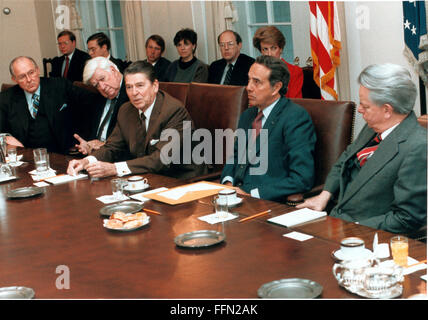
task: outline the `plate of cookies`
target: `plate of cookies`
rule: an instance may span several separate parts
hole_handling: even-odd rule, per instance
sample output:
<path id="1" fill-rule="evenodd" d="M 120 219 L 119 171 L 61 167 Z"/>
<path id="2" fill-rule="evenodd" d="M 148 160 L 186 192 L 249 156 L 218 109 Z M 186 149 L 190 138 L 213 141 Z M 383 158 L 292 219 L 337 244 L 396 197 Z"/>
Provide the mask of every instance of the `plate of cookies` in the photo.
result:
<path id="1" fill-rule="evenodd" d="M 143 212 L 139 212 L 132 214 L 121 212 L 119 211 L 112 214 L 109 219 L 103 219 L 103 226 L 109 230 L 118 231 L 133 231 L 138 229 L 146 225 L 150 222 L 150 218 L 147 214 Z"/>

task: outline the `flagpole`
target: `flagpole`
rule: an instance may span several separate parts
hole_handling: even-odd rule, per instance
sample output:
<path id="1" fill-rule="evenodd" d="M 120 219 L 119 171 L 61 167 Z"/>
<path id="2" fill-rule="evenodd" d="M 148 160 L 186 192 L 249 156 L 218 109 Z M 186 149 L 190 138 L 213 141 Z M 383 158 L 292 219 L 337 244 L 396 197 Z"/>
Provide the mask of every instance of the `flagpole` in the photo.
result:
<path id="1" fill-rule="evenodd" d="M 427 113 L 426 106 L 427 108 L 426 100 L 425 87 L 424 83 L 421 78 L 422 77 L 418 77 L 419 79 L 419 84 L 420 102 L 420 114 L 423 115 Z"/>

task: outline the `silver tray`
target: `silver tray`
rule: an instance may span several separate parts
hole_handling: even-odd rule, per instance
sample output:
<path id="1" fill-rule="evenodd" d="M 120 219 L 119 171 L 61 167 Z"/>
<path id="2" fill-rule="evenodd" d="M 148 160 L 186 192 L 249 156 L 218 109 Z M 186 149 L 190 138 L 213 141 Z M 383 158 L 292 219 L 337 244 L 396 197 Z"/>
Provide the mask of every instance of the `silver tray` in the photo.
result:
<path id="1" fill-rule="evenodd" d="M 33 289 L 25 287 L 18 287 L 14 286 L 16 287 L 6 287 L 0 288 L 0 300 L 3 299 L 31 299 L 34 297 L 35 293 Z"/>
<path id="2" fill-rule="evenodd" d="M 44 193 L 44 192 L 43 188 L 39 187 L 21 187 L 23 188 L 19 188 L 8 191 L 6 195 L 9 198 L 15 199 L 16 198 L 26 198 L 35 196 Z"/>
<path id="3" fill-rule="evenodd" d="M 195 231 L 187 233 L 182 234 L 178 236 L 174 239 L 175 244 L 180 247 L 193 248 L 202 248 L 211 246 L 215 245 L 224 241 L 226 237 L 224 233 L 212 230 L 198 230 L 200 231 Z"/>
<path id="4" fill-rule="evenodd" d="M 118 211 L 126 213 L 134 213 L 139 211 L 143 208 L 143 204 L 141 202 L 129 201 L 125 201 L 118 203 L 114 204 L 105 206 L 104 207 L 100 209 L 100 214 L 104 216 L 110 216 L 114 213 Z"/>
<path id="5" fill-rule="evenodd" d="M 296 298 L 300 299 L 305 298 L 315 298 L 319 296 L 322 292 L 323 288 L 321 285 L 314 281 L 306 279 L 295 278 L 286 279 L 276 280 L 265 284 L 260 287 L 257 292 L 259 297 L 264 298 Z"/>
<path id="6" fill-rule="evenodd" d="M 358 290 L 348 290 L 350 289 L 345 287 L 348 291 L 365 298 L 376 299 L 392 299 L 401 296 L 403 289 L 402 285 L 400 284 L 396 284 L 391 290 L 387 291 L 380 292 L 379 294 L 371 293 L 363 288 L 359 288 Z"/>

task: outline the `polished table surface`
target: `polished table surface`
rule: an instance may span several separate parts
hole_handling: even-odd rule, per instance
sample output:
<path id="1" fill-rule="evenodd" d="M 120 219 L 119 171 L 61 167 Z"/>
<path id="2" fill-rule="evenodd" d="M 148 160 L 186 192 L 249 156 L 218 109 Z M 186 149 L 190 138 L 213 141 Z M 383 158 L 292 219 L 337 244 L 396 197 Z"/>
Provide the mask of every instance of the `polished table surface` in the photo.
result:
<path id="1" fill-rule="evenodd" d="M 143 205 L 149 209 L 159 211 L 162 215 L 150 215 L 150 224 L 138 230 L 130 232 L 118 232 L 105 230 L 99 210 L 106 205 L 95 198 L 111 193 L 110 178 L 97 180 L 85 179 L 46 187 L 43 195 L 32 198 L 17 200 L 6 199 L 5 194 L 9 190 L 34 184 L 28 172 L 34 169 L 32 152 L 28 149 L 20 149 L 18 154 L 24 154 L 25 164 L 17 168 L 17 180 L 0 183 L 0 287 L 13 286 L 31 287 L 35 290 L 36 298 L 49 299 L 88 298 L 92 299 L 165 298 L 257 298 L 257 289 L 265 283 L 284 278 L 300 278 L 314 280 L 323 286 L 322 298 L 360 298 L 339 286 L 331 271 L 334 263 L 330 253 L 338 248 L 341 239 L 348 236 L 361 236 L 370 250 L 374 234 L 378 232 L 380 242 L 388 242 L 392 234 L 333 218 L 327 217 L 289 229 L 266 222 L 267 218 L 295 210 L 283 204 L 246 197 L 243 204 L 234 209 L 242 218 L 269 209 L 273 211 L 268 215 L 241 223 L 236 219 L 221 224 L 211 225 L 197 218 L 213 212 L 213 206 L 197 201 L 174 206 L 154 201 L 148 201 Z M 218 230 L 223 228 L 226 235 L 226 242 L 206 249 L 185 249 L 177 247 L 173 241 L 176 236 L 186 232 L 205 229 Z M 402 298 L 408 297 L 425 289 L 425 282 L 419 277 L 427 271 L 420 271 L 405 277 Z M 146 174 L 151 188 L 179 186 L 183 181 L 152 174 Z M 410 239 L 410 256 L 418 260 L 426 259 L 426 244 Z M 70 157 L 51 153 L 50 159 L 51 167 L 64 174 Z M 291 231 L 298 231 L 315 237 L 301 242 L 282 236 Z M 69 288 L 61 288 L 64 284 L 64 270 L 69 270 Z M 212 197 L 206 197 L 203 202 L 210 202 Z"/>

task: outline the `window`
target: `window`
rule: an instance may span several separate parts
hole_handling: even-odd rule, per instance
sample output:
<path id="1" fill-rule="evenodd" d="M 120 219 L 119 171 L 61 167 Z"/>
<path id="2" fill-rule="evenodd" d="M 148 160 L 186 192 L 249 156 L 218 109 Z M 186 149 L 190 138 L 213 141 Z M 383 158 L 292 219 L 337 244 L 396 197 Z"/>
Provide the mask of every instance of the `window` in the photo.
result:
<path id="1" fill-rule="evenodd" d="M 292 64 L 294 57 L 292 27 L 290 5 L 290 1 L 268 1 L 233 1 L 233 4 L 238 12 L 239 19 L 236 25 L 236 31 L 241 34 L 243 41 L 243 51 L 254 57 L 260 56 L 260 52 L 252 46 L 252 38 L 256 30 L 260 27 L 268 25 L 276 26 L 284 35 L 286 39 L 286 45 L 281 56 Z M 245 34 L 248 41 L 244 40 Z"/>
<path id="2" fill-rule="evenodd" d="M 95 1 L 79 0 L 77 7 L 82 20 L 83 29 L 82 34 L 85 44 L 88 37 L 93 34 L 99 32 L 103 32 L 110 38 L 111 44 L 111 48 L 110 52 L 113 57 L 125 60 L 127 59 L 127 55 L 125 45 L 124 35 L 120 4 L 120 0 L 99 0 Z"/>

